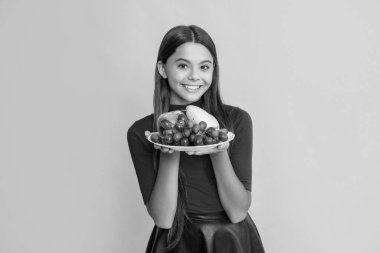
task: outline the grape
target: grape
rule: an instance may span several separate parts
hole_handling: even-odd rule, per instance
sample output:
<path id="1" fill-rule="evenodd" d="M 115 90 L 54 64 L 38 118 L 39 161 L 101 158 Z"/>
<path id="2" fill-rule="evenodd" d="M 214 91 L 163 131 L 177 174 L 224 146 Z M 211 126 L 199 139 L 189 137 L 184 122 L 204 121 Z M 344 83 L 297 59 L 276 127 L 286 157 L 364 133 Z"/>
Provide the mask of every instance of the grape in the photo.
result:
<path id="1" fill-rule="evenodd" d="M 220 129 L 219 128 L 219 133 L 223 133 L 227 134 L 228 132 L 228 130 L 224 128 Z"/>
<path id="2" fill-rule="evenodd" d="M 203 136 L 201 135 L 196 135 L 195 137 L 194 144 L 197 146 L 203 145 Z"/>
<path id="3" fill-rule="evenodd" d="M 193 133 L 196 134 L 200 131 L 200 127 L 199 124 L 194 124 L 193 128 L 192 129 Z"/>
<path id="4" fill-rule="evenodd" d="M 184 121 L 188 120 L 187 119 L 187 116 L 185 114 L 181 114 L 179 115 L 178 116 L 177 121 L 183 120 Z"/>
<path id="5" fill-rule="evenodd" d="M 164 135 L 168 135 L 168 134 L 172 135 L 173 133 L 173 129 L 165 129 L 163 132 Z"/>
<path id="6" fill-rule="evenodd" d="M 182 131 L 185 127 L 185 121 L 181 120 L 179 122 L 178 120 L 176 124 L 175 125 L 176 129 L 180 131 Z"/>
<path id="7" fill-rule="evenodd" d="M 209 136 L 214 138 L 219 136 L 219 131 L 213 127 L 209 127 L 206 131 L 206 134 Z"/>
<path id="8" fill-rule="evenodd" d="M 182 138 L 183 137 L 182 133 L 178 132 L 174 134 L 173 137 L 174 142 L 179 142 Z"/>
<path id="9" fill-rule="evenodd" d="M 195 124 L 193 121 L 189 120 L 187 120 L 186 123 L 187 127 L 191 129 L 192 129 Z"/>
<path id="10" fill-rule="evenodd" d="M 195 139 L 196 134 L 195 136 L 195 134 L 191 134 L 189 138 L 190 142 L 193 143 Z"/>
<path id="11" fill-rule="evenodd" d="M 182 138 L 181 141 L 181 146 L 189 146 L 189 139 L 187 138 Z"/>
<path id="12" fill-rule="evenodd" d="M 204 144 L 207 145 L 213 144 L 213 138 L 208 136 L 206 136 L 206 138 L 204 140 Z"/>
<path id="13" fill-rule="evenodd" d="M 207 126 L 207 123 L 203 121 L 200 121 L 199 124 L 200 128 L 200 132 L 201 130 L 202 132 L 206 130 Z"/>
<path id="14" fill-rule="evenodd" d="M 219 134 L 219 131 L 215 129 L 211 132 L 211 137 L 216 138 L 218 138 Z"/>
<path id="15" fill-rule="evenodd" d="M 169 129 L 172 128 L 172 123 L 168 120 L 167 119 L 163 119 L 160 123 L 160 126 L 165 129 Z"/>
<path id="16" fill-rule="evenodd" d="M 216 129 L 214 127 L 210 127 L 208 128 L 207 128 L 205 132 L 207 134 L 205 135 L 211 136 L 212 131 Z"/>
<path id="17" fill-rule="evenodd" d="M 151 139 L 153 142 L 157 142 L 159 139 L 159 135 L 156 133 L 151 135 Z"/>
<path id="18" fill-rule="evenodd" d="M 189 137 L 191 133 L 190 129 L 189 128 L 185 128 L 183 131 L 183 136 L 185 137 Z"/>
<path id="19" fill-rule="evenodd" d="M 173 142 L 173 136 L 168 134 L 167 136 L 166 134 L 164 138 L 165 142 L 165 143 L 170 144 Z"/>
<path id="20" fill-rule="evenodd" d="M 219 135 L 219 140 L 223 142 L 227 141 L 228 139 L 228 135 L 226 133 L 220 132 Z"/>

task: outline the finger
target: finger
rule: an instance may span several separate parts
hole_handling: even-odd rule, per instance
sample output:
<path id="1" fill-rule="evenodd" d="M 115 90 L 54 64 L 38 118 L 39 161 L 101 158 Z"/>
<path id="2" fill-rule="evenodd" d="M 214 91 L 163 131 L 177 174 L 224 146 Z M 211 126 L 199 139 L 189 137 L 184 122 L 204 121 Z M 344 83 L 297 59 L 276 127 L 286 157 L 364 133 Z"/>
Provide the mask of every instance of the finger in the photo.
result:
<path id="1" fill-rule="evenodd" d="M 169 149 L 168 152 L 169 154 L 173 154 L 174 152 L 174 150 L 173 149 Z"/>
<path id="2" fill-rule="evenodd" d="M 194 153 L 194 151 L 187 151 L 186 153 L 189 155 L 193 155 Z"/>
<path id="3" fill-rule="evenodd" d="M 201 155 L 208 154 L 208 151 L 197 151 L 193 152 L 193 155 Z"/>
<path id="4" fill-rule="evenodd" d="M 202 155 L 213 154 L 221 151 L 223 151 L 217 148 L 219 147 L 214 147 L 214 148 L 202 151 L 198 151 L 197 150 L 196 155 Z"/>
<path id="5" fill-rule="evenodd" d="M 157 149 L 161 149 L 161 147 L 156 144 L 154 144 L 154 148 Z"/>
<path id="6" fill-rule="evenodd" d="M 168 153 L 169 149 L 164 147 L 160 150 L 163 151 L 161 152 Z"/>
<path id="7" fill-rule="evenodd" d="M 146 139 L 150 134 L 150 131 L 145 131 L 145 135 Z"/>
<path id="8" fill-rule="evenodd" d="M 196 151 L 193 153 L 196 155 L 205 155 L 214 153 L 220 151 L 216 148 L 218 147 L 214 147 L 214 148 L 204 150 Z"/>
<path id="9" fill-rule="evenodd" d="M 226 149 L 229 147 L 229 143 L 225 143 L 225 144 L 218 145 L 217 147 L 219 150 Z"/>

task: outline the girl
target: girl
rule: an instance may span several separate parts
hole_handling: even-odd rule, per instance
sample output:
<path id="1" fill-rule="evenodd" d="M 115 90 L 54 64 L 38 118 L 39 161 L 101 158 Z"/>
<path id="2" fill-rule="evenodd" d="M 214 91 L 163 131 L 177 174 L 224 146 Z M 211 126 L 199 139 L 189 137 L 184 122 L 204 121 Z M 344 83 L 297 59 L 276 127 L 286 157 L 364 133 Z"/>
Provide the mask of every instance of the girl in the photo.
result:
<path id="1" fill-rule="evenodd" d="M 258 232 L 248 212 L 251 202 L 252 146 L 252 122 L 248 113 L 237 107 L 223 104 L 219 92 L 219 69 L 215 46 L 210 36 L 198 26 L 176 26 L 166 33 L 159 49 L 155 74 L 154 113 L 135 122 L 128 130 L 128 143 L 146 208 L 155 223 L 146 251 L 150 253 L 191 253 L 263 253 L 264 249 Z M 220 145 L 211 150 L 185 153 L 151 144 L 146 138 L 152 131 L 157 131 L 156 122 L 161 113 L 177 110 L 184 110 L 188 104 L 196 105 L 207 111 L 217 119 L 221 127 L 235 133 L 235 138 L 231 143 Z"/>

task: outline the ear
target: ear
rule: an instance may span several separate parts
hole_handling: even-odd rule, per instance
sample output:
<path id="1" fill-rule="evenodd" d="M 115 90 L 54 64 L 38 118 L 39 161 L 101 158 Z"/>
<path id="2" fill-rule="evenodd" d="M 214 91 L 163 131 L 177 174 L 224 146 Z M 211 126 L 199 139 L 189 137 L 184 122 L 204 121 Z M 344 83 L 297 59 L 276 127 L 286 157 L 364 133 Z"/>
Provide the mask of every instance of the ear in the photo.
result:
<path id="1" fill-rule="evenodd" d="M 167 78 L 167 76 L 165 71 L 164 64 L 163 65 L 162 61 L 158 61 L 157 64 L 157 68 L 161 76 L 165 79 Z"/>

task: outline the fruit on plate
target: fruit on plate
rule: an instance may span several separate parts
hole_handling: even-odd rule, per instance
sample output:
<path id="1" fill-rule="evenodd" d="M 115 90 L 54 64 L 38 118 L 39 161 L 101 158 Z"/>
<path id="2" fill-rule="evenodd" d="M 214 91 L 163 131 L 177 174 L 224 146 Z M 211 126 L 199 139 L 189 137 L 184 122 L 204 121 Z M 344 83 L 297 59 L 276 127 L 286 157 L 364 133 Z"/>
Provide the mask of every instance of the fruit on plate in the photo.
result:
<path id="1" fill-rule="evenodd" d="M 189 119 L 198 124 L 203 121 L 204 122 L 206 123 L 208 127 L 213 127 L 217 129 L 219 128 L 219 124 L 215 117 L 210 114 L 206 111 L 199 107 L 192 105 L 188 105 L 186 108 L 186 115 L 188 118 Z"/>
<path id="2" fill-rule="evenodd" d="M 228 139 L 228 130 L 224 128 L 219 130 L 219 123 L 213 116 L 202 109 L 193 105 L 189 105 L 187 108 L 186 114 L 181 111 L 173 111 L 161 114 L 157 121 L 157 125 L 158 133 L 152 134 L 151 139 L 153 142 L 167 145 L 178 146 L 194 146 L 209 145 L 227 141 Z"/>
<path id="3" fill-rule="evenodd" d="M 172 111 L 161 114 L 157 120 L 157 129 L 172 129 L 174 124 L 176 124 L 178 119 L 179 115 L 184 115 L 180 117 L 186 116 L 182 111 L 178 110 L 174 111 Z"/>

